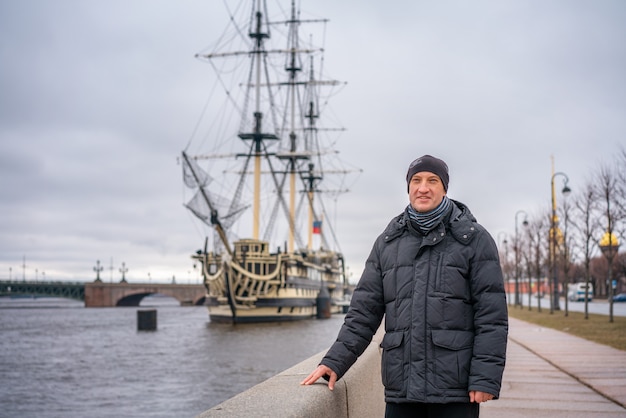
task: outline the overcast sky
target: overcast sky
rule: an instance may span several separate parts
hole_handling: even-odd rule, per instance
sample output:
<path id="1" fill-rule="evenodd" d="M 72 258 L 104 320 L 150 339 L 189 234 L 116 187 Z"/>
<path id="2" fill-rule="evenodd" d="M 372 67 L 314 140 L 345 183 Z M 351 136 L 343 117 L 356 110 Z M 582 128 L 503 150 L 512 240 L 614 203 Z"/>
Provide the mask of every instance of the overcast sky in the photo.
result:
<path id="1" fill-rule="evenodd" d="M 443 158 L 450 167 L 449 196 L 467 204 L 478 219 L 496 237 L 514 232 L 516 212 L 523 210 L 531 216 L 549 207 L 552 155 L 558 172 L 566 172 L 574 192 L 585 186 L 595 169 L 609 161 L 626 143 L 626 3 L 622 0 L 473 0 L 404 0 L 391 2 L 352 0 L 310 0 L 301 7 L 312 15 L 330 18 L 326 43 L 326 68 L 338 79 L 348 82 L 332 107 L 346 129 L 339 144 L 343 158 L 364 170 L 351 192 L 339 201 L 337 233 L 350 268 L 358 277 L 375 237 L 408 203 L 404 178 L 410 160 L 427 153 Z M 206 100 L 213 71 L 193 56 L 219 37 L 228 19 L 222 0 L 115 0 L 99 1 L 59 0 L 0 0 L 0 279 L 13 278 L 63 280 L 94 280 L 96 260 L 101 260 L 103 280 L 119 281 L 122 261 L 129 269 L 127 276 L 131 281 L 172 280 L 198 282 L 189 255 L 202 246 L 205 234 L 185 207 L 179 155 L 189 139 Z"/>

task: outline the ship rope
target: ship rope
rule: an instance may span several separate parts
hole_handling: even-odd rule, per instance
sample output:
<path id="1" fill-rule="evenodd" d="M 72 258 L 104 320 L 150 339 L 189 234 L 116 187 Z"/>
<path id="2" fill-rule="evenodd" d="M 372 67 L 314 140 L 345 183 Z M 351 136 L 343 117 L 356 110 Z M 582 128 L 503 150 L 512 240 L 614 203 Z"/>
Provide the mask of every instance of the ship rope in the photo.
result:
<path id="1" fill-rule="evenodd" d="M 253 142 L 251 142 L 251 150 L 248 152 L 247 157 L 243 166 L 243 173 L 240 177 L 237 185 L 235 191 L 231 204 L 228 210 L 228 217 L 242 210 L 240 203 L 242 195 L 246 177 L 245 173 L 247 172 L 248 168 L 251 158 Z M 250 206 L 248 205 L 242 209 L 246 209 Z"/>
<path id="2" fill-rule="evenodd" d="M 289 226 L 294 233 L 294 237 L 298 246 L 302 246 L 302 239 L 298 231 L 296 230 L 294 222 L 289 215 L 290 211 L 287 203 L 282 192 L 285 179 L 286 179 L 286 172 L 283 177 L 283 182 L 281 183 L 277 175 L 278 171 L 275 170 L 269 157 L 270 155 L 264 142 L 263 144 L 265 157 L 268 164 L 273 182 L 276 189 L 277 196 L 276 198 L 279 206 L 282 208 L 286 218 L 289 220 Z M 265 232 L 264 236 L 269 236 L 272 231 L 268 228 Z"/>

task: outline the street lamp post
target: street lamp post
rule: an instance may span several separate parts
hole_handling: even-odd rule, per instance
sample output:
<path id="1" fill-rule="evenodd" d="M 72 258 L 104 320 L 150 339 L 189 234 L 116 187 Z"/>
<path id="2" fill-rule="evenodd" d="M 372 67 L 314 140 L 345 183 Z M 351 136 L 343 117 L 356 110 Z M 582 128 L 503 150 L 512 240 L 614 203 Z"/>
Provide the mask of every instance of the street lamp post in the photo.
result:
<path id="1" fill-rule="evenodd" d="M 608 262 L 608 281 L 609 289 L 608 293 L 609 309 L 609 322 L 613 322 L 613 293 L 612 272 L 612 268 L 613 260 L 618 251 L 620 245 L 616 236 L 611 232 L 609 227 L 609 230 L 605 234 L 599 244 L 601 250 L 603 254 L 606 258 Z"/>
<path id="2" fill-rule="evenodd" d="M 532 302 L 533 290 L 532 286 L 533 282 L 532 273 L 532 263 L 531 259 L 532 255 L 532 241 L 530 237 L 530 232 L 528 235 L 528 252 L 527 263 L 526 268 L 527 266 L 528 280 L 528 310 L 531 311 L 532 309 Z M 539 282 L 539 278 L 536 278 L 537 286 Z"/>
<path id="3" fill-rule="evenodd" d="M 515 306 L 521 305 L 520 291 L 519 287 L 520 275 L 520 258 L 521 258 L 519 246 L 518 218 L 518 214 L 524 214 L 524 218 L 523 225 L 527 226 L 528 224 L 526 211 L 520 210 L 515 213 L 515 241 L 514 245 L 515 259 Z"/>
<path id="4" fill-rule="evenodd" d="M 97 274 L 95 282 L 99 282 L 103 281 L 100 279 L 100 273 L 103 269 L 103 266 L 100 265 L 100 260 L 97 260 L 96 266 L 94 267 L 93 268 L 93 269 L 96 273 Z"/>
<path id="5" fill-rule="evenodd" d="M 556 259 L 557 241 L 557 235 L 558 219 L 556 213 L 556 198 L 554 180 L 557 175 L 560 175 L 564 177 L 564 185 L 562 191 L 563 195 L 567 196 L 572 191 L 568 186 L 569 179 L 565 173 L 558 172 L 551 175 L 551 196 L 552 206 L 551 221 L 549 250 L 550 256 L 550 266 L 552 270 L 551 292 L 552 300 L 550 313 L 552 313 L 556 310 L 560 310 L 559 301 L 558 276 L 558 271 Z"/>
<path id="6" fill-rule="evenodd" d="M 119 270 L 122 274 L 122 278 L 120 282 L 121 283 L 127 283 L 127 281 L 124 274 L 128 272 L 128 268 L 125 266 L 125 262 L 122 262 L 122 266 Z"/>

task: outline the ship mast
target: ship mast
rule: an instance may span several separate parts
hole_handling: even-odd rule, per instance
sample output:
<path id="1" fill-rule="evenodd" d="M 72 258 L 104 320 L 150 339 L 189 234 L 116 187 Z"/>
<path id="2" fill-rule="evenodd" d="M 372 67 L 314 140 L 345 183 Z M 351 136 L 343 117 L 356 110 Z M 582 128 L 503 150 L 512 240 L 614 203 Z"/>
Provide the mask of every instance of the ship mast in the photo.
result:
<path id="1" fill-rule="evenodd" d="M 285 69 L 288 75 L 287 85 L 288 89 L 289 124 L 290 128 L 289 139 L 289 153 L 280 157 L 288 160 L 287 165 L 287 171 L 289 178 L 289 222 L 288 251 L 293 253 L 294 249 L 296 217 L 296 183 L 298 172 L 298 160 L 305 160 L 309 158 L 308 155 L 298 152 L 298 139 L 296 132 L 298 122 L 297 118 L 298 114 L 298 97 L 297 93 L 298 87 L 302 83 L 298 81 L 298 75 L 302 70 L 299 53 L 299 24 L 301 23 L 296 13 L 295 0 L 291 1 L 291 19 L 287 22 L 289 25 L 289 29 L 287 51 L 288 51 Z"/>
<path id="2" fill-rule="evenodd" d="M 257 0 L 257 11 L 253 15 L 254 21 L 251 23 L 249 37 L 254 40 L 254 45 L 251 55 L 253 56 L 252 63 L 252 67 L 255 72 L 255 110 L 253 114 L 254 120 L 254 127 L 252 133 L 239 133 L 239 138 L 243 140 L 251 140 L 251 154 L 254 158 L 254 179 L 253 186 L 254 190 L 253 201 L 253 239 L 259 239 L 260 211 L 261 181 L 261 164 L 263 153 L 264 140 L 278 140 L 277 136 L 273 134 L 263 133 L 262 128 L 263 113 L 260 111 L 261 107 L 261 95 L 263 60 L 267 52 L 264 45 L 264 41 L 270 37 L 269 33 L 263 31 L 263 15 L 261 11 L 261 6 L 262 0 Z"/>
<path id="3" fill-rule="evenodd" d="M 313 244 L 314 222 L 318 220 L 315 219 L 314 206 L 314 197 L 317 190 L 317 184 L 324 178 L 320 175 L 314 175 L 314 164 L 309 162 L 308 171 L 303 177 L 306 185 L 306 191 L 308 195 L 308 204 L 309 208 L 308 213 L 308 249 L 312 250 Z M 307 122 L 306 131 L 308 131 L 310 136 L 308 140 L 313 141 L 315 135 L 317 135 L 316 121 L 319 116 L 317 112 L 316 104 L 313 100 L 317 96 L 311 91 L 308 111 L 305 116 Z M 309 89 L 313 90 L 315 85 L 313 60 L 311 57 L 311 64 L 309 82 Z"/>
<path id="4" fill-rule="evenodd" d="M 338 84 L 338 82 L 315 80 L 314 71 L 314 53 L 322 53 L 323 49 L 309 47 L 301 50 L 300 27 L 303 23 L 326 22 L 326 19 L 301 19 L 295 0 L 291 0 L 290 15 L 286 21 L 269 22 L 264 0 L 252 0 L 252 12 L 249 16 L 247 35 L 249 40 L 244 50 L 225 52 L 218 51 L 195 56 L 208 61 L 218 58 L 244 56 L 249 57 L 244 105 L 242 112 L 243 120 L 237 137 L 246 143 L 247 151 L 233 156 L 245 157 L 246 161 L 223 225 L 225 232 L 244 207 L 238 208 L 245 177 L 252 181 L 252 194 L 247 202 L 252 206 L 252 239 L 260 240 L 262 191 L 267 185 L 261 182 L 262 175 L 271 174 L 276 190 L 276 201 L 273 209 L 268 209 L 271 216 L 266 226 L 265 235 L 271 233 L 275 216 L 279 208 L 283 210 L 287 221 L 286 229 L 279 232 L 287 232 L 285 250 L 293 254 L 298 246 L 307 245 L 308 250 L 312 249 L 314 221 L 319 221 L 314 205 L 322 173 L 326 171 L 319 158 L 321 154 L 317 147 L 318 92 L 316 86 Z M 287 45 L 281 48 L 270 48 L 271 26 L 285 24 L 287 31 Z M 308 204 L 308 219 L 303 219 L 307 224 L 303 225 L 296 219 L 300 210 L 295 201 L 301 185 Z M 282 80 L 271 80 L 270 72 L 276 68 L 270 58 L 275 54 L 283 55 Z M 305 78 L 302 63 L 305 56 L 311 56 L 311 75 Z M 308 244 L 301 241 L 299 231 L 295 228 L 304 226 L 308 234 Z M 278 152 L 269 152 L 271 143 L 282 138 Z M 275 170 L 272 166 L 274 157 L 282 161 L 282 169 Z M 276 119 L 277 112 L 283 111 L 280 124 Z M 277 98 L 283 103 L 275 107 Z M 207 214 L 198 217 L 206 221 Z M 218 198 L 214 203 L 222 204 Z M 212 219 L 216 211 L 211 210 Z"/>

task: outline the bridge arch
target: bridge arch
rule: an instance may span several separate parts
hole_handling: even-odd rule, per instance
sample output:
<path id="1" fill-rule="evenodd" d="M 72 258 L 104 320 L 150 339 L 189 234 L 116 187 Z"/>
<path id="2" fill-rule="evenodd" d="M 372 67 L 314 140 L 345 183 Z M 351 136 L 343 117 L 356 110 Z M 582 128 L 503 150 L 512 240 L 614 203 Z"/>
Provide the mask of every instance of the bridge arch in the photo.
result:
<path id="1" fill-rule="evenodd" d="M 162 294 L 174 298 L 182 305 L 203 305 L 206 294 L 206 290 L 203 285 L 199 284 L 194 285 L 190 284 L 162 284 L 114 283 L 92 282 L 85 284 L 85 307 L 139 306 L 141 300 L 147 296 L 155 294 Z"/>
<path id="2" fill-rule="evenodd" d="M 159 294 L 162 295 L 167 296 L 176 300 L 182 305 L 195 306 L 200 306 L 204 304 L 205 299 L 205 295 L 201 295 L 195 300 L 190 301 L 180 296 L 177 292 L 168 291 L 152 292 L 139 291 L 135 293 L 128 294 L 115 301 L 115 306 L 120 307 L 140 306 L 141 301 L 146 297 Z"/>

